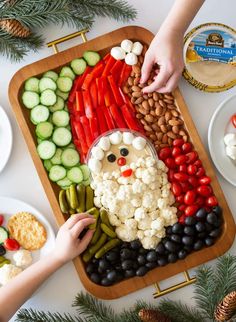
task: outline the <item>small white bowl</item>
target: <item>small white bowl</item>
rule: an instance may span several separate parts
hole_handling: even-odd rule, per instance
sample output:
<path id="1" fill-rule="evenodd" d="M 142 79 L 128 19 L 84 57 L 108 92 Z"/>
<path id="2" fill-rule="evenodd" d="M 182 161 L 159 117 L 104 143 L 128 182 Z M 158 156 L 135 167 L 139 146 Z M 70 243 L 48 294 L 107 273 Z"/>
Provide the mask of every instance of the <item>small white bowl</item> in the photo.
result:
<path id="1" fill-rule="evenodd" d="M 6 113 L 2 107 L 0 105 L 0 173 L 2 172 L 8 161 L 11 153 L 12 147 L 13 138 L 11 125 L 8 117 Z"/>

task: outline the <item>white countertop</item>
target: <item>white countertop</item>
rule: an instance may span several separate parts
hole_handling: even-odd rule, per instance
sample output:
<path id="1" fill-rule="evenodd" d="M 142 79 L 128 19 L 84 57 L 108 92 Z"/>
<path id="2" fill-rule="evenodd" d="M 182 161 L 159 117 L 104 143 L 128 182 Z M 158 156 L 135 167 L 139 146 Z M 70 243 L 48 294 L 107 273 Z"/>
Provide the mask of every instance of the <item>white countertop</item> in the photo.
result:
<path id="1" fill-rule="evenodd" d="M 7 166 L 0 175 L 0 195 L 12 197 L 22 200 L 31 204 L 44 214 L 56 231 L 57 227 L 48 201 L 34 166 L 20 130 L 18 127 L 8 99 L 8 86 L 11 78 L 18 69 L 27 64 L 39 60 L 52 54 L 52 49 L 45 48 L 37 53 L 32 52 L 20 64 L 14 64 L 0 57 L 0 104 L 8 114 L 13 128 L 14 139 L 12 155 Z M 31 307 L 37 309 L 72 313 L 76 312 L 71 306 L 77 292 L 84 290 L 73 265 L 69 263 L 52 276 L 41 288 L 32 299 L 27 302 L 24 307 Z M 207 134 L 209 122 L 213 113 L 222 100 L 236 92 L 235 88 L 219 94 L 210 94 L 201 92 L 195 89 L 182 79 L 180 83 L 180 88 L 185 99 L 203 142 L 207 150 Z M 145 27 L 155 33 L 164 19 L 174 0 L 129 0 L 138 10 L 138 18 L 133 24 Z M 219 1 L 212 0 L 206 0 L 204 5 L 190 27 L 190 28 L 202 23 L 211 22 L 222 22 L 236 29 L 235 13 L 236 9 L 236 0 Z M 125 297 L 109 302 L 115 311 L 121 311 L 131 305 L 138 299 L 154 302 L 159 301 L 153 299 L 152 295 L 155 290 L 153 285 L 140 291 L 131 294 Z M 113 20 L 98 18 L 95 23 L 92 30 L 88 35 L 88 40 L 122 26 L 124 25 Z M 235 188 L 227 182 L 217 173 L 220 183 L 233 214 L 236 216 L 236 209 Z M 42 31 L 47 42 L 75 31 L 71 28 L 53 26 Z M 193 295 L 193 286 L 189 286 L 166 296 L 172 299 L 182 299 L 189 304 Z M 64 49 L 76 44 L 79 40 L 74 40 L 59 47 Z M 179 281 L 180 277 L 171 278 L 171 282 Z M 236 253 L 235 245 L 231 253 Z"/>

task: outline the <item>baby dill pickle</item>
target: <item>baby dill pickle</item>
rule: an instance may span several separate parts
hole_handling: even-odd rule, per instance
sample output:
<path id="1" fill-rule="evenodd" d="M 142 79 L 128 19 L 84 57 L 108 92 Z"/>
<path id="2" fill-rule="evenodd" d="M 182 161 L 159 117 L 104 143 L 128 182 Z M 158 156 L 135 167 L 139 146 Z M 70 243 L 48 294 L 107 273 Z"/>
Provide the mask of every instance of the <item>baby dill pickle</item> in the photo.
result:
<path id="1" fill-rule="evenodd" d="M 102 223 L 101 222 L 101 227 L 102 231 L 110 237 L 112 238 L 116 238 L 117 235 L 116 234 L 113 230 L 109 228 L 106 224 Z"/>
<path id="2" fill-rule="evenodd" d="M 2 267 L 6 264 L 10 264 L 12 262 L 10 260 L 6 259 L 0 263 L 0 267 Z"/>
<path id="3" fill-rule="evenodd" d="M 99 219 L 97 225 L 97 226 L 92 238 L 90 244 L 91 242 L 91 245 L 97 244 L 96 243 L 100 237 L 102 233 L 101 227 L 101 223 Z"/>
<path id="4" fill-rule="evenodd" d="M 6 259 L 4 256 L 0 256 L 0 263 L 4 262 Z"/>
<path id="5" fill-rule="evenodd" d="M 76 189 L 75 185 L 71 185 L 69 189 L 70 189 L 70 201 L 72 209 L 77 209 L 79 207 L 79 203 L 78 201 Z"/>
<path id="6" fill-rule="evenodd" d="M 118 245 L 120 242 L 120 240 L 118 239 L 113 239 L 109 241 L 106 244 L 96 252 L 95 257 L 95 258 L 99 259 L 100 258 L 107 252 Z"/>
<path id="7" fill-rule="evenodd" d="M 86 189 L 86 210 L 90 209 L 90 208 L 94 207 L 94 193 L 93 189 L 89 186 L 87 186 Z"/>
<path id="8" fill-rule="evenodd" d="M 70 209 L 69 212 L 70 215 L 73 215 L 77 212 L 73 209 Z"/>
<path id="9" fill-rule="evenodd" d="M 93 257 L 93 253 L 92 255 L 88 250 L 86 250 L 83 255 L 82 258 L 85 263 L 89 262 L 92 257 Z"/>
<path id="10" fill-rule="evenodd" d="M 67 204 L 68 204 L 70 209 L 73 209 L 71 204 L 70 193 L 70 188 L 69 188 L 65 190 L 66 192 L 66 198 Z"/>
<path id="11" fill-rule="evenodd" d="M 89 253 L 93 255 L 104 245 L 107 239 L 107 237 L 105 233 L 102 233 L 101 237 L 99 239 L 96 244 L 88 248 Z"/>
<path id="12" fill-rule="evenodd" d="M 106 210 L 103 208 L 101 209 L 100 210 L 100 216 L 102 223 L 103 223 L 109 227 L 111 229 L 113 229 L 109 221 L 108 215 Z"/>
<path id="13" fill-rule="evenodd" d="M 96 210 L 95 206 L 94 208 L 92 208 L 88 211 L 86 212 L 88 213 L 92 215 L 93 215 L 94 219 L 96 219 L 94 223 L 89 225 L 88 228 L 91 229 L 96 229 L 99 216 L 99 212 L 97 208 Z"/>
<path id="14" fill-rule="evenodd" d="M 60 208 L 63 213 L 68 213 L 69 209 L 69 208 L 66 198 L 66 192 L 65 190 L 61 190 L 59 193 L 59 202 Z"/>
<path id="15" fill-rule="evenodd" d="M 82 184 L 81 184 L 77 185 L 77 187 L 78 201 L 79 205 L 77 209 L 75 209 L 79 212 L 77 213 L 83 213 L 86 209 L 86 203 L 85 205 L 86 201 L 85 202 L 86 198 L 86 195 L 85 186 Z"/>

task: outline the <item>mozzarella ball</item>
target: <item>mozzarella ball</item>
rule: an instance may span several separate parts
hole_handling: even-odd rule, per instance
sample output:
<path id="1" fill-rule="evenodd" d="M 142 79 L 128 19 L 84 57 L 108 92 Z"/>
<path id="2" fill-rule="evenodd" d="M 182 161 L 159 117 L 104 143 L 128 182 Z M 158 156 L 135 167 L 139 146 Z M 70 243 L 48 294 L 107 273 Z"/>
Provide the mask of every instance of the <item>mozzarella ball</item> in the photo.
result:
<path id="1" fill-rule="evenodd" d="M 21 267 L 25 267 L 29 266 L 32 262 L 32 258 L 31 254 L 28 250 L 22 249 L 18 251 L 13 255 L 13 258 L 15 262 L 16 266 Z"/>
<path id="2" fill-rule="evenodd" d="M 126 55 L 125 50 L 120 47 L 113 47 L 111 50 L 110 55 L 111 53 L 111 56 L 117 60 L 121 60 L 125 59 Z"/>
<path id="3" fill-rule="evenodd" d="M 122 141 L 122 136 L 121 132 L 117 131 L 113 133 L 112 133 L 109 138 L 111 143 L 111 144 L 116 145 L 120 144 Z"/>
<path id="4" fill-rule="evenodd" d="M 109 150 L 111 145 L 110 142 L 109 137 L 102 137 L 99 142 L 98 145 L 102 150 L 107 151 Z"/>
<path id="5" fill-rule="evenodd" d="M 101 160 L 104 158 L 104 151 L 98 146 L 96 146 L 92 148 L 91 153 L 94 159 Z"/>
<path id="6" fill-rule="evenodd" d="M 139 151 L 140 151 L 145 148 L 147 141 L 142 137 L 137 137 L 133 140 L 132 144 L 135 149 Z"/>
<path id="7" fill-rule="evenodd" d="M 226 146 L 226 155 L 230 157 L 231 159 L 236 160 L 236 146 Z"/>
<path id="8" fill-rule="evenodd" d="M 233 146 L 236 145 L 236 133 L 229 133 L 225 135 L 224 138 L 224 143 L 229 146 Z"/>
<path id="9" fill-rule="evenodd" d="M 131 52 L 132 53 L 128 53 L 125 57 L 125 61 L 127 65 L 132 65 L 130 66 L 135 65 L 138 63 L 138 59 L 136 55 L 135 54 Z"/>
<path id="10" fill-rule="evenodd" d="M 89 169 L 93 172 L 98 173 L 100 172 L 102 168 L 102 164 L 99 160 L 91 158 L 88 163 L 88 165 Z"/>
<path id="11" fill-rule="evenodd" d="M 133 46 L 133 42 L 130 40 L 126 39 L 122 41 L 121 44 L 121 48 L 127 53 L 131 52 Z"/>
<path id="12" fill-rule="evenodd" d="M 133 53 L 138 56 L 141 55 L 143 49 L 143 45 L 139 42 L 135 42 L 133 45 L 132 49 L 132 53 Z"/>
<path id="13" fill-rule="evenodd" d="M 131 145 L 134 139 L 134 135 L 132 133 L 128 132 L 123 132 L 123 142 L 127 145 Z"/>

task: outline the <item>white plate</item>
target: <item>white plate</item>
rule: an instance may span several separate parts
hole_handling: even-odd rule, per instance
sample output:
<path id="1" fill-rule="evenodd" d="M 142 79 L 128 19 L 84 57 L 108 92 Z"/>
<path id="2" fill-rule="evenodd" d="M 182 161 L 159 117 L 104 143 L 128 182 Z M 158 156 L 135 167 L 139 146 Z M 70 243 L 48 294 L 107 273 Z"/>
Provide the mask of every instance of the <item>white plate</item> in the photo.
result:
<path id="1" fill-rule="evenodd" d="M 54 248 L 55 242 L 55 235 L 53 230 L 50 224 L 49 223 L 41 213 L 31 206 L 19 200 L 6 197 L 1 197 L 0 195 L 0 213 L 3 214 L 5 219 L 3 225 L 4 226 L 6 227 L 8 219 L 13 215 L 19 212 L 28 212 L 34 215 L 43 225 L 46 229 L 47 233 L 47 240 L 43 247 L 39 250 L 35 251 L 32 252 L 33 262 L 37 261 L 38 259 L 43 257 L 47 254 Z M 11 260 L 13 256 L 14 252 L 12 252 L 8 251 L 5 256 Z M 14 264 L 14 261 L 11 262 Z"/>
<path id="2" fill-rule="evenodd" d="M 211 156 L 214 163 L 216 167 L 223 177 L 229 182 L 236 187 L 236 163 L 226 155 L 225 149 L 225 145 L 223 139 L 225 134 L 230 132 L 231 133 L 235 132 L 236 134 L 236 129 L 232 125 L 230 121 L 231 116 L 236 113 L 236 94 L 221 103 L 214 113 L 211 119 L 208 132 L 208 143 Z"/>
<path id="3" fill-rule="evenodd" d="M 1 172 L 7 163 L 11 153 L 12 145 L 12 131 L 11 127 L 10 122 L 6 113 L 0 105 L 0 172 Z"/>

